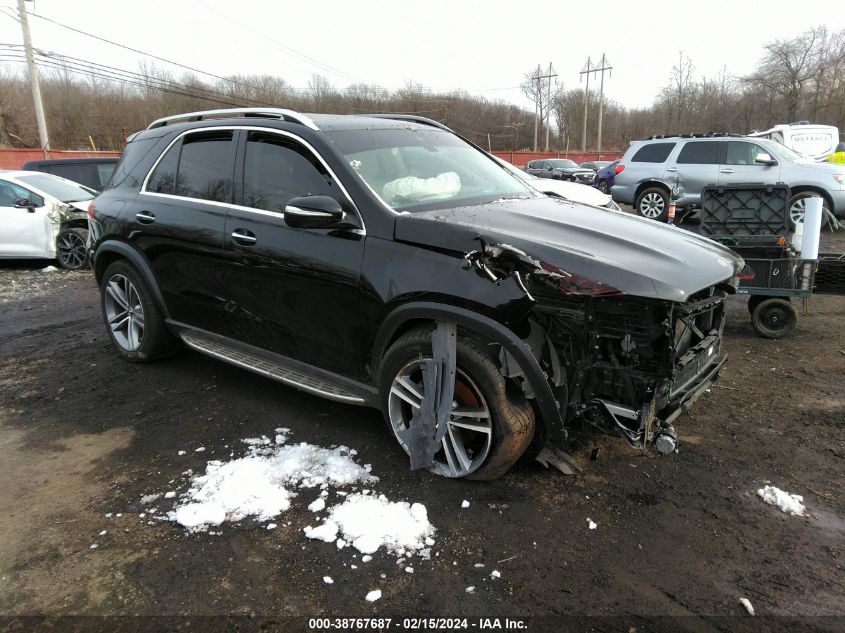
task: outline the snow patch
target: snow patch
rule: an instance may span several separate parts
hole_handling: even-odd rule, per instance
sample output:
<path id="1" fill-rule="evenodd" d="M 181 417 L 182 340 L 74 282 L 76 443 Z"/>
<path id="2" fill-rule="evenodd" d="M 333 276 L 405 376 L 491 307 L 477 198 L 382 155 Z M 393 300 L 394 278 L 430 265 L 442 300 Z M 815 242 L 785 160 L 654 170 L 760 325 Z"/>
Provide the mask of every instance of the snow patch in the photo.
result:
<path id="1" fill-rule="evenodd" d="M 305 443 L 289 446 L 274 446 L 266 436 L 245 440 L 250 449 L 247 456 L 227 462 L 214 460 L 207 463 L 204 475 L 193 477 L 190 488 L 181 498 L 182 503 L 169 517 L 189 529 L 203 529 L 203 526 L 218 525 L 226 520 L 237 521 L 250 516 L 260 521 L 269 520 L 289 509 L 291 497 L 295 495 L 288 487 L 310 488 L 324 484 L 348 485 L 361 481 L 378 481 L 370 472 L 370 467 L 357 464 L 352 458 L 356 451 L 342 446 L 329 450 Z"/>
<path id="2" fill-rule="evenodd" d="M 308 510 L 315 513 L 320 512 L 325 509 L 325 500 L 323 497 L 319 497 L 314 501 L 308 505 Z"/>
<path id="3" fill-rule="evenodd" d="M 594 530 L 597 528 L 597 524 L 594 522 L 589 518 L 587 518 L 587 521 L 588 527 L 590 530 Z"/>
<path id="4" fill-rule="evenodd" d="M 323 582 L 326 584 L 333 584 L 334 582 L 334 580 L 329 576 L 324 576 L 323 578 Z"/>
<path id="5" fill-rule="evenodd" d="M 58 268 L 54 266 L 50 265 L 46 267 L 39 270 L 43 273 L 48 273 L 57 272 Z"/>
<path id="6" fill-rule="evenodd" d="M 782 511 L 788 514 L 798 516 L 804 516 L 805 512 L 805 508 L 803 504 L 803 496 L 789 493 L 767 484 L 765 487 L 758 490 L 757 495 L 761 497 L 764 502 L 777 507 Z"/>
<path id="7" fill-rule="evenodd" d="M 378 600 L 382 597 L 382 592 L 378 589 L 368 592 L 365 598 L 368 602 L 374 602 Z"/>
<path id="8" fill-rule="evenodd" d="M 470 502 L 467 500 L 463 500 L 461 506 L 463 509 L 470 507 Z"/>
<path id="9" fill-rule="evenodd" d="M 302 530 L 307 538 L 321 540 L 325 542 L 333 542 L 337 538 L 338 526 L 334 521 L 328 521 L 327 522 L 315 528 L 308 526 Z"/>
<path id="10" fill-rule="evenodd" d="M 433 526 L 429 523 L 425 506 L 419 503 L 391 502 L 381 494 L 378 498 L 369 495 L 355 493 L 347 496 L 343 502 L 330 508 L 329 517 L 324 526 L 338 526 L 344 539 L 360 552 L 369 555 L 383 547 L 389 552 L 401 556 L 416 553 L 424 549 L 425 539 L 431 537 L 435 531 Z"/>

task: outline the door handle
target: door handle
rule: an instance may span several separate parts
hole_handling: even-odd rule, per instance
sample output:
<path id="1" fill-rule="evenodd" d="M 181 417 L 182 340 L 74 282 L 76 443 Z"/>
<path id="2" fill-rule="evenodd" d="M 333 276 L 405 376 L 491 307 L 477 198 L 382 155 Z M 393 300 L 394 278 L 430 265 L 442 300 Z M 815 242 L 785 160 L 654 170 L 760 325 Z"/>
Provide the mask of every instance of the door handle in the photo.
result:
<path id="1" fill-rule="evenodd" d="M 250 246 L 254 245 L 257 241 L 257 239 L 253 233 L 247 230 L 243 229 L 235 229 L 231 234 L 232 239 L 239 244 L 246 246 Z"/>
<path id="2" fill-rule="evenodd" d="M 735 173 L 735 170 L 728 168 L 723 168 L 719 171 L 722 173 L 726 174 L 730 174 Z"/>
<path id="3" fill-rule="evenodd" d="M 679 171 L 677 167 L 668 167 L 667 166 L 666 171 L 675 172 Z"/>
<path id="4" fill-rule="evenodd" d="M 154 223 L 156 219 L 154 214 L 147 211 L 143 211 L 136 214 L 136 218 L 140 223 L 145 224 L 149 224 Z"/>

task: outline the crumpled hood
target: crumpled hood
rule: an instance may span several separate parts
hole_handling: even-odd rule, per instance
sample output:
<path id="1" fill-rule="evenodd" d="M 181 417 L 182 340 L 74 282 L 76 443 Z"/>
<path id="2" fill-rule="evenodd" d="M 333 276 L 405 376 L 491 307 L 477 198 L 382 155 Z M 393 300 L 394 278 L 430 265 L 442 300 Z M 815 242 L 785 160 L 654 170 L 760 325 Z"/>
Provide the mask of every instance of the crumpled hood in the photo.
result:
<path id="1" fill-rule="evenodd" d="M 395 239 L 412 244 L 467 253 L 481 248 L 480 238 L 488 245 L 510 246 L 543 263 L 549 264 L 569 273 L 608 285 L 630 295 L 682 302 L 701 289 L 734 278 L 742 268 L 742 259 L 733 252 L 717 243 L 684 230 L 616 211 L 597 212 L 594 208 L 552 198 L 507 200 L 481 205 L 403 214 L 396 218 Z"/>

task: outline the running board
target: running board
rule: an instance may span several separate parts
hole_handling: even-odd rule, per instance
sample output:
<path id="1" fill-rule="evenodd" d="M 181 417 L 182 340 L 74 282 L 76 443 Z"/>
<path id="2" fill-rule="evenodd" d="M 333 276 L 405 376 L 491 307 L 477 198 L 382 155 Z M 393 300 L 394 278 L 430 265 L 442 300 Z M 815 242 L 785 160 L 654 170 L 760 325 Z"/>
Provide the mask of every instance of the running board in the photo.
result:
<path id="1" fill-rule="evenodd" d="M 183 331 L 180 335 L 185 344 L 198 351 L 237 366 L 241 367 L 304 391 L 330 399 L 342 402 L 358 404 L 365 404 L 365 399 L 343 388 L 316 377 L 233 347 L 222 342 L 202 337 Z"/>

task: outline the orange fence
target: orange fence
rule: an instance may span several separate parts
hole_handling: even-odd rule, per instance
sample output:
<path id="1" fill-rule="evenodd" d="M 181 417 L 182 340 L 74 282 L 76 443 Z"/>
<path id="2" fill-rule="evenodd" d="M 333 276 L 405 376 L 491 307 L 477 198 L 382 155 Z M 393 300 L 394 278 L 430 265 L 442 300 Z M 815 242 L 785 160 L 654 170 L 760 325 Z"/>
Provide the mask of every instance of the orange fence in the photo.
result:
<path id="1" fill-rule="evenodd" d="M 20 169 L 23 164 L 32 160 L 55 159 L 89 157 L 119 157 L 121 152 L 95 151 L 43 150 L 37 149 L 0 149 L 0 169 Z"/>
<path id="2" fill-rule="evenodd" d="M 602 152 L 601 154 L 594 152 L 571 152 L 559 153 L 543 152 L 521 151 L 495 151 L 493 154 L 519 167 L 524 167 L 529 161 L 533 160 L 555 158 L 567 158 L 579 163 L 598 160 L 609 161 L 617 160 L 623 156 L 623 152 Z"/>

